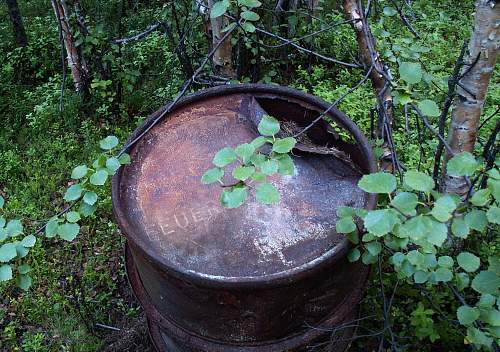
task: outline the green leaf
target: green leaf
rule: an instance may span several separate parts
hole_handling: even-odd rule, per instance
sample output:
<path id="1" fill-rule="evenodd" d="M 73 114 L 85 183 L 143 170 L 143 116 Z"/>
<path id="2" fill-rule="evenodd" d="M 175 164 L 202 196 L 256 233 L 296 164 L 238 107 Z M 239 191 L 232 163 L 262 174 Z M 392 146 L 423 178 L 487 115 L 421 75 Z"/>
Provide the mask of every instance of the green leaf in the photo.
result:
<path id="1" fill-rule="evenodd" d="M 279 173 L 284 176 L 292 176 L 296 174 L 296 170 L 295 165 L 292 158 L 287 154 L 277 155 L 276 160 L 278 160 L 279 165 L 278 170 Z"/>
<path id="2" fill-rule="evenodd" d="M 225 0 L 217 2 L 215 4 L 214 3 L 210 12 L 210 18 L 216 18 L 221 16 L 225 14 L 229 6 L 229 1 Z"/>
<path id="3" fill-rule="evenodd" d="M 358 261 L 361 255 L 360 250 L 356 248 L 349 250 L 347 257 L 349 261 L 350 262 L 354 262 Z"/>
<path id="4" fill-rule="evenodd" d="M 474 327 L 471 326 L 467 328 L 467 333 L 466 340 L 476 345 L 482 345 L 490 349 L 493 342 L 492 338 L 487 336 L 484 332 Z"/>
<path id="5" fill-rule="evenodd" d="M 47 224 L 45 228 L 45 233 L 46 237 L 50 238 L 55 236 L 57 233 L 58 228 L 59 224 L 58 225 L 57 219 L 51 219 Z"/>
<path id="6" fill-rule="evenodd" d="M 98 198 L 97 194 L 94 192 L 88 191 L 84 194 L 83 199 L 83 200 L 86 204 L 91 205 L 95 204 Z"/>
<path id="7" fill-rule="evenodd" d="M 383 8 L 383 11 L 384 15 L 389 16 L 389 17 L 393 16 L 397 14 L 397 12 L 393 7 L 387 6 Z"/>
<path id="8" fill-rule="evenodd" d="M 278 153 L 283 154 L 288 153 L 292 150 L 296 143 L 296 139 L 292 137 L 288 137 L 281 139 L 277 139 L 273 145 L 272 151 Z"/>
<path id="9" fill-rule="evenodd" d="M 452 268 L 454 264 L 453 258 L 452 258 L 449 256 L 440 256 L 438 259 L 438 265 L 441 267 L 448 268 Z"/>
<path id="10" fill-rule="evenodd" d="M 27 264 L 22 264 L 24 265 L 20 265 L 17 269 L 18 273 L 23 275 L 26 274 L 31 271 L 31 267 Z"/>
<path id="11" fill-rule="evenodd" d="M 395 177 L 391 174 L 383 172 L 378 172 L 363 176 L 358 183 L 358 187 L 365 191 L 371 193 L 389 193 L 393 192 L 396 188 L 397 183 Z"/>
<path id="12" fill-rule="evenodd" d="M 280 129 L 280 125 L 278 121 L 275 118 L 268 115 L 264 115 L 264 116 L 261 120 L 258 125 L 258 130 L 261 135 L 266 136 L 273 136 L 278 133 Z"/>
<path id="13" fill-rule="evenodd" d="M 256 150 L 262 146 L 267 143 L 267 139 L 265 137 L 261 136 L 260 136 L 256 138 L 250 143 L 254 148 Z"/>
<path id="14" fill-rule="evenodd" d="M 131 163 L 131 159 L 129 154 L 125 153 L 124 153 L 118 158 L 119 162 L 123 165 L 129 164 Z"/>
<path id="15" fill-rule="evenodd" d="M 269 159 L 271 160 L 267 160 L 260 165 L 260 166 L 262 173 L 266 174 L 267 175 L 272 175 L 278 172 L 279 166 L 279 165 L 278 161 L 274 159 Z"/>
<path id="16" fill-rule="evenodd" d="M 414 193 L 406 192 L 402 192 L 397 194 L 391 202 L 391 205 L 406 215 L 412 216 L 416 214 L 415 210 L 418 203 L 418 197 Z"/>
<path id="17" fill-rule="evenodd" d="M 358 243 L 359 245 L 359 236 L 358 231 L 353 231 L 353 232 L 346 234 L 346 238 L 352 243 L 357 245 Z"/>
<path id="18" fill-rule="evenodd" d="M 435 117 L 440 116 L 440 111 L 438 105 L 432 100 L 426 99 L 418 102 L 418 107 L 424 115 L 432 117 Z"/>
<path id="19" fill-rule="evenodd" d="M 422 71 L 420 63 L 402 62 L 399 67 L 400 78 L 410 84 L 414 84 L 420 82 L 422 78 Z"/>
<path id="20" fill-rule="evenodd" d="M 5 218 L 0 216 L 0 228 L 3 228 L 5 226 L 6 222 Z"/>
<path id="21" fill-rule="evenodd" d="M 467 306 L 460 306 L 457 311 L 457 315 L 459 322 L 463 325 L 470 325 L 479 318 L 480 314 L 479 309 Z"/>
<path id="22" fill-rule="evenodd" d="M 489 189 L 481 189 L 476 192 L 470 199 L 471 203 L 477 206 L 482 206 L 486 205 L 489 201 L 490 200 L 491 190 Z"/>
<path id="23" fill-rule="evenodd" d="M 16 248 L 16 252 L 18 257 L 20 258 L 24 258 L 29 252 L 29 248 L 24 247 L 21 243 L 21 241 L 15 241 L 14 244 Z"/>
<path id="24" fill-rule="evenodd" d="M 454 218 L 451 226 L 451 230 L 453 234 L 457 237 L 465 239 L 468 235 L 470 231 L 470 229 L 468 223 L 462 218 Z"/>
<path id="25" fill-rule="evenodd" d="M 431 212 L 435 219 L 441 222 L 445 222 L 449 220 L 452 216 L 452 212 L 455 210 L 457 205 L 452 197 L 448 195 L 439 198 L 435 203 L 433 208 Z"/>
<path id="26" fill-rule="evenodd" d="M 250 161 L 254 166 L 259 167 L 264 163 L 267 159 L 264 155 L 259 153 L 260 154 L 254 154 L 250 159 Z"/>
<path id="27" fill-rule="evenodd" d="M 116 147 L 119 143 L 119 141 L 117 137 L 113 136 L 109 136 L 100 141 L 100 144 L 101 149 L 106 150 L 110 150 Z"/>
<path id="28" fill-rule="evenodd" d="M 0 197 L 0 209 L 3 209 L 5 202 L 4 198 L 1 196 Z"/>
<path id="29" fill-rule="evenodd" d="M 500 284 L 500 276 L 493 272 L 488 270 L 489 271 L 482 271 L 477 274 L 473 280 L 471 286 L 474 290 L 482 294 L 487 294 L 498 295 Z"/>
<path id="30" fill-rule="evenodd" d="M 465 273 L 461 272 L 456 274 L 457 287 L 459 291 L 461 291 L 468 287 L 470 282 L 470 279 L 467 273 Z"/>
<path id="31" fill-rule="evenodd" d="M 21 245 L 25 247 L 30 248 L 34 246 L 36 242 L 36 237 L 33 235 L 27 235 L 29 236 L 25 236 L 21 242 Z"/>
<path id="32" fill-rule="evenodd" d="M 64 200 L 68 201 L 72 201 L 76 200 L 80 198 L 83 190 L 80 184 L 74 184 L 67 189 L 63 198 Z"/>
<path id="33" fill-rule="evenodd" d="M 414 170 L 410 170 L 405 174 L 404 179 L 404 183 L 409 187 L 417 191 L 420 191 L 428 193 L 434 188 L 434 181 L 431 177 L 424 173 Z"/>
<path id="34" fill-rule="evenodd" d="M 0 262 L 8 262 L 16 257 L 17 255 L 16 247 L 14 243 L 5 243 L 7 244 L 3 244 L 0 248 Z"/>
<path id="35" fill-rule="evenodd" d="M 12 269 L 10 265 L 8 264 L 4 264 L 0 266 L 0 282 L 2 282 L 10 280 L 13 278 L 12 273 Z"/>
<path id="36" fill-rule="evenodd" d="M 58 233 L 59 237 L 67 241 L 73 241 L 76 237 L 78 234 L 80 230 L 80 226 L 78 224 L 74 223 L 64 223 L 64 224 L 58 226 Z"/>
<path id="37" fill-rule="evenodd" d="M 383 209 L 377 210 L 369 211 L 364 220 L 364 225 L 368 231 L 376 236 L 380 237 L 392 231 L 393 227 L 400 222 L 396 212 L 391 209 Z"/>
<path id="38" fill-rule="evenodd" d="M 75 211 L 71 211 L 67 213 L 66 216 L 67 221 L 71 223 L 74 223 L 80 220 L 81 218 L 79 213 Z"/>
<path id="39" fill-rule="evenodd" d="M 480 259 L 476 256 L 475 255 L 468 252 L 462 252 L 458 255 L 457 259 L 458 265 L 467 272 L 473 272 L 479 269 L 480 265 Z"/>
<path id="40" fill-rule="evenodd" d="M 71 177 L 73 179 L 80 179 L 86 176 L 86 175 L 88 171 L 88 167 L 85 165 L 81 165 L 76 167 L 75 167 L 72 172 Z"/>
<path id="41" fill-rule="evenodd" d="M 23 227 L 21 221 L 17 219 L 13 219 L 15 220 L 10 220 L 7 224 L 5 228 L 6 231 L 9 236 L 13 237 L 23 233 Z"/>
<path id="42" fill-rule="evenodd" d="M 106 160 L 106 168 L 111 171 L 111 174 L 114 174 L 121 166 L 120 160 L 115 157 L 111 157 Z"/>
<path id="43" fill-rule="evenodd" d="M 254 33 L 256 29 L 254 25 L 252 23 L 248 22 L 245 22 L 241 24 L 242 29 L 246 32 L 250 33 Z"/>
<path id="44" fill-rule="evenodd" d="M 500 311 L 496 309 L 490 309 L 486 314 L 485 322 L 491 325 L 492 326 L 496 326 L 496 327 L 500 326 Z"/>
<path id="45" fill-rule="evenodd" d="M 105 184 L 107 179 L 109 175 L 105 170 L 97 170 L 90 178 L 90 183 L 94 185 L 100 186 Z"/>
<path id="46" fill-rule="evenodd" d="M 492 308 L 496 301 L 496 297 L 490 294 L 485 294 L 481 295 L 480 299 L 477 305 L 478 307 L 483 308 Z"/>
<path id="47" fill-rule="evenodd" d="M 26 291 L 27 290 L 31 287 L 32 283 L 32 280 L 30 276 L 28 275 L 19 275 L 16 279 L 16 283 L 18 287 Z"/>
<path id="48" fill-rule="evenodd" d="M 419 270 L 414 273 L 414 282 L 418 284 L 422 284 L 426 282 L 430 278 L 431 274 L 428 272 L 423 271 Z"/>
<path id="49" fill-rule="evenodd" d="M 337 220 L 336 225 L 336 229 L 337 233 L 346 233 L 344 234 L 350 233 L 356 230 L 356 226 L 351 217 L 345 217 Z"/>
<path id="50" fill-rule="evenodd" d="M 488 210 L 486 214 L 487 218 L 490 223 L 499 224 L 500 224 L 500 208 L 495 206 L 491 206 Z"/>
<path id="51" fill-rule="evenodd" d="M 478 166 L 478 163 L 472 154 L 468 152 L 463 152 L 456 155 L 449 160 L 447 164 L 447 171 L 449 175 L 457 177 L 462 176 L 470 176 L 474 173 Z"/>
<path id="52" fill-rule="evenodd" d="M 437 282 L 448 282 L 452 280 L 453 274 L 448 268 L 439 267 L 434 273 L 434 280 Z"/>
<path id="53" fill-rule="evenodd" d="M 94 161 L 92 165 L 95 169 L 104 168 L 107 159 L 106 155 L 102 154 Z"/>
<path id="54" fill-rule="evenodd" d="M 91 215 L 95 212 L 96 208 L 95 203 L 94 205 L 90 205 L 84 202 L 82 202 L 78 210 L 81 216 L 86 217 L 87 217 Z"/>
<path id="55" fill-rule="evenodd" d="M 232 163 L 237 160 L 237 155 L 233 149 L 228 147 L 226 147 L 217 152 L 213 159 L 213 164 L 216 166 L 221 168 Z"/>
<path id="56" fill-rule="evenodd" d="M 376 262 L 377 262 L 378 257 L 377 256 L 373 256 L 370 252 L 366 251 L 362 254 L 362 260 L 363 264 L 368 265 L 372 264 Z"/>
<path id="57" fill-rule="evenodd" d="M 210 169 L 205 172 L 200 181 L 204 184 L 210 184 L 219 181 L 224 175 L 224 170 L 220 168 L 217 167 Z"/>
<path id="58" fill-rule="evenodd" d="M 248 162 L 255 151 L 255 149 L 254 145 L 247 143 L 240 145 L 236 147 L 235 151 L 238 156 L 242 159 L 243 163 L 247 163 Z"/>
<path id="59" fill-rule="evenodd" d="M 465 220 L 466 222 L 470 228 L 481 232 L 485 230 L 486 227 L 488 222 L 485 211 L 476 209 L 472 209 L 469 213 L 465 215 Z"/>
<path id="60" fill-rule="evenodd" d="M 241 18 L 242 18 L 248 21 L 258 21 L 260 18 L 260 16 L 256 13 L 252 11 L 244 11 L 240 14 Z"/>
<path id="61" fill-rule="evenodd" d="M 0 242 L 3 242 L 7 237 L 7 233 L 5 229 L 1 227 L 0 228 Z"/>
<path id="62" fill-rule="evenodd" d="M 355 208 L 347 206 L 339 206 L 336 210 L 336 214 L 339 218 L 348 217 L 352 217 L 356 215 L 356 213 Z"/>
<path id="63" fill-rule="evenodd" d="M 430 220 L 428 230 L 426 234 L 426 238 L 428 242 L 436 246 L 441 247 L 447 238 L 448 233 L 448 229 L 446 225 L 446 224 L 435 221 L 431 219 Z"/>
<path id="64" fill-rule="evenodd" d="M 411 250 L 406 256 L 406 257 L 411 264 L 416 266 L 419 267 L 423 266 L 423 265 L 425 261 L 425 257 L 422 253 L 417 250 Z"/>
<path id="65" fill-rule="evenodd" d="M 371 242 L 365 243 L 365 247 L 372 256 L 378 256 L 382 249 L 381 244 L 377 241 L 373 241 Z"/>
<path id="66" fill-rule="evenodd" d="M 251 179 L 257 182 L 261 182 L 266 181 L 267 176 L 264 174 L 260 172 L 254 172 L 256 173 L 252 174 Z"/>
<path id="67" fill-rule="evenodd" d="M 238 4 L 241 6 L 245 6 L 249 8 L 254 8 L 259 7 L 263 4 L 260 1 L 256 0 L 238 0 Z"/>
<path id="68" fill-rule="evenodd" d="M 228 188 L 224 189 L 221 195 L 220 201 L 223 206 L 229 208 L 237 208 L 242 205 L 245 201 L 247 197 L 247 187 L 234 187 L 232 188 Z"/>
<path id="69" fill-rule="evenodd" d="M 239 166 L 233 170 L 232 175 L 235 178 L 239 180 L 244 181 L 246 180 L 253 175 L 255 171 L 255 167 L 251 166 Z"/>
<path id="70" fill-rule="evenodd" d="M 266 204 L 274 204 L 279 203 L 280 199 L 280 195 L 277 189 L 271 184 L 267 183 L 259 184 L 256 188 L 256 200 L 261 203 Z"/>

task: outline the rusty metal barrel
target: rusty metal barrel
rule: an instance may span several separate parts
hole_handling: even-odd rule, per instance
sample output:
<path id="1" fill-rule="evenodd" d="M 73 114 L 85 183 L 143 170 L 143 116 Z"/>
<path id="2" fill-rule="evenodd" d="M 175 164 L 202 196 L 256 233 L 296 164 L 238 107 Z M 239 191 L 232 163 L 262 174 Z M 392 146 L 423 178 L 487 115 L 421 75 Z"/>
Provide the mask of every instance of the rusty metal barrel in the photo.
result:
<path id="1" fill-rule="evenodd" d="M 357 182 L 363 173 L 375 172 L 376 166 L 369 143 L 353 122 L 338 109 L 330 109 L 325 118 L 317 119 L 330 105 L 315 97 L 296 90 L 272 85 L 242 84 L 215 87 L 184 97 L 152 128 L 147 127 L 163 114 L 165 107 L 152 115 L 135 131 L 130 141 L 144 134 L 129 150 L 132 161 L 114 176 L 112 187 L 113 208 L 120 229 L 127 238 L 126 263 L 130 284 L 146 313 L 152 339 L 158 351 L 202 352 L 207 351 L 269 352 L 319 350 L 342 351 L 348 347 L 367 277 L 370 269 L 359 263 L 349 263 L 346 257 L 350 245 L 346 238 L 335 231 L 336 209 L 341 206 L 374 208 L 377 199 L 357 188 Z M 227 146 L 233 147 L 259 136 L 254 124 L 263 113 L 273 116 L 285 124 L 289 122 L 301 129 L 318 120 L 303 136 L 320 152 L 295 150 L 291 153 L 297 170 L 295 176 L 272 176 L 269 181 L 281 192 L 281 202 L 273 205 L 259 204 L 252 196 L 238 209 L 226 209 L 219 204 L 220 184 L 203 185 L 200 180 L 216 152 Z M 322 152 L 326 149 L 339 151 L 350 160 Z M 231 183 L 230 173 L 226 173 L 224 182 Z"/>

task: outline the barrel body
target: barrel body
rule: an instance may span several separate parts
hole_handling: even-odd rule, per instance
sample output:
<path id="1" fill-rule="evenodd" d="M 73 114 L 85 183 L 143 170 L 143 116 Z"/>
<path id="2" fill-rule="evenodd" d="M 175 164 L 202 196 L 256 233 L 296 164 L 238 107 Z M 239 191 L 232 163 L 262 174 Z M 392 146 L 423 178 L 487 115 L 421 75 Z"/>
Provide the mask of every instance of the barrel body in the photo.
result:
<path id="1" fill-rule="evenodd" d="M 346 116 L 334 109 L 329 112 L 330 122 L 321 121 L 307 132 L 308 140 L 320 147 L 318 152 L 295 151 L 293 157 L 298 173 L 292 177 L 271 177 L 270 182 L 281 191 L 281 204 L 269 206 L 258 204 L 252 199 L 238 209 L 224 209 L 217 203 L 221 187 L 201 185 L 200 177 L 209 168 L 212 155 L 225 146 L 235 146 L 257 137 L 256 126 L 265 113 L 283 121 L 292 121 L 294 126 L 305 127 L 329 106 L 317 98 L 294 90 L 264 85 L 240 85 L 213 88 L 185 98 L 166 114 L 161 110 L 151 116 L 132 138 L 136 137 L 161 115 L 165 115 L 130 151 L 133 162 L 113 178 L 113 204 L 116 217 L 122 231 L 127 238 L 127 270 L 132 287 L 147 314 L 152 338 L 159 351 L 308 351 L 313 346 L 324 346 L 333 351 L 344 351 L 353 332 L 352 325 L 368 274 L 368 268 L 359 263 L 349 263 L 346 258 L 350 243 L 342 235 L 335 232 L 336 209 L 341 206 L 374 207 L 376 199 L 355 186 L 362 174 L 376 170 L 372 152 L 365 138 Z M 340 151 L 353 162 L 322 152 L 329 148 Z"/>

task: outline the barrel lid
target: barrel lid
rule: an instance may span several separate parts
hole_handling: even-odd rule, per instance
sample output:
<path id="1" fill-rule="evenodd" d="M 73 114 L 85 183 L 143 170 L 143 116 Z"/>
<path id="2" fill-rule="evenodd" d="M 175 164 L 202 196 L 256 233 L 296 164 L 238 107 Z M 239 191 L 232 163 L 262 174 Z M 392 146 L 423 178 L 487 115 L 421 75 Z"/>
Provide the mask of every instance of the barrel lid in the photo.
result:
<path id="1" fill-rule="evenodd" d="M 366 207 L 367 195 L 356 186 L 360 174 L 340 160 L 329 155 L 312 154 L 292 156 L 298 173 L 294 176 L 273 176 L 270 180 L 279 190 L 282 198 L 278 205 L 265 205 L 257 203 L 251 190 L 245 204 L 236 209 L 226 209 L 219 204 L 220 184 L 203 185 L 200 177 L 212 166 L 211 161 L 215 153 L 226 146 L 234 147 L 258 137 L 251 111 L 255 95 L 238 93 L 195 100 L 176 109 L 147 133 L 130 151 L 132 163 L 123 168 L 114 181 L 113 202 L 120 226 L 128 238 L 151 258 L 174 271 L 220 280 L 268 276 L 299 267 L 318 259 L 345 241 L 344 236 L 335 232 L 336 210 L 339 206 Z M 273 98 L 265 104 L 272 106 L 291 102 Z M 225 183 L 231 183 L 230 172 L 226 172 Z"/>

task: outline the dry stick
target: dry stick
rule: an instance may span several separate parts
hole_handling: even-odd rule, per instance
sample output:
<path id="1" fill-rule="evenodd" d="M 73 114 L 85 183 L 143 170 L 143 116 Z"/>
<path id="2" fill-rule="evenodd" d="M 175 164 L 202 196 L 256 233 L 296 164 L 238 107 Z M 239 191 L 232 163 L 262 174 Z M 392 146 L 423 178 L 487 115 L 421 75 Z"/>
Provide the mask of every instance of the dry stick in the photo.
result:
<path id="1" fill-rule="evenodd" d="M 448 92 L 445 100 L 443 109 L 439 118 L 439 123 L 438 127 L 440 136 L 444 136 L 445 130 L 445 126 L 448 113 L 451 106 L 456 93 L 456 85 L 459 79 L 460 70 L 463 65 L 463 59 L 467 46 L 467 41 L 464 41 L 461 51 L 457 60 L 454 67 L 453 72 L 448 81 Z M 434 162 L 433 175 L 434 180 L 438 181 L 442 154 L 444 145 L 440 139 L 437 149 Z"/>
<path id="2" fill-rule="evenodd" d="M 267 30 L 256 27 L 256 31 L 267 35 L 280 40 L 284 42 L 289 42 L 289 46 L 290 45 L 294 47 L 300 51 L 316 56 L 326 61 L 331 62 L 342 65 L 348 67 L 355 68 L 359 68 L 363 66 L 357 64 L 349 63 L 329 57 L 323 55 L 317 52 L 310 50 L 299 45 L 289 41 L 289 40 L 278 35 L 267 31 Z"/>
<path id="3" fill-rule="evenodd" d="M 395 1 L 396 0 L 390 0 L 391 2 L 394 6 L 399 15 L 399 16 L 404 24 L 415 37 L 419 39 L 420 37 L 419 33 L 415 30 L 407 18 L 402 9 L 402 6 L 400 9 L 399 7 Z"/>
<path id="4" fill-rule="evenodd" d="M 341 96 L 332 104 L 315 119 L 307 126 L 302 130 L 293 136 L 295 138 L 301 135 L 311 128 L 317 123 L 332 109 L 336 106 L 348 95 L 354 91 L 362 85 L 369 77 L 373 69 L 372 65 L 365 75 L 358 83 L 356 86 L 350 89 L 345 93 Z"/>
<path id="5" fill-rule="evenodd" d="M 182 98 L 196 78 L 201 72 L 204 67 L 222 43 L 237 27 L 233 27 L 232 29 L 228 30 L 218 43 L 214 47 L 206 57 L 198 68 L 189 79 L 184 83 L 183 87 L 179 93 L 173 101 L 163 110 L 161 114 L 157 117 L 146 127 L 144 131 L 140 133 L 137 137 L 125 145 L 118 155 L 119 158 L 122 155 L 133 145 L 138 141 L 156 125 L 172 108 Z"/>
<path id="6" fill-rule="evenodd" d="M 497 114 L 500 112 L 500 105 L 498 105 L 496 111 L 495 111 L 489 116 L 484 120 L 478 128 L 478 131 L 492 118 Z"/>
<path id="7" fill-rule="evenodd" d="M 148 37 L 147 36 L 160 28 L 164 28 L 165 27 L 165 23 L 163 22 L 159 22 L 149 27 L 144 31 L 133 36 L 126 38 L 114 40 L 111 42 L 114 44 L 119 44 L 126 45 L 131 42 L 143 39 L 143 38 Z"/>
<path id="8" fill-rule="evenodd" d="M 351 20 L 347 20 L 340 22 L 332 24 L 326 27 L 298 38 L 294 39 L 286 39 L 280 44 L 276 45 L 272 45 L 260 44 L 263 46 L 267 48 L 279 48 L 288 45 L 292 43 L 298 42 L 302 40 L 319 34 L 330 30 L 340 25 L 353 23 L 356 22 L 361 21 L 358 19 L 355 19 Z"/>
<path id="9" fill-rule="evenodd" d="M 447 150 L 451 155 L 455 155 L 453 151 L 441 134 L 432 127 L 426 117 L 418 107 L 412 103 L 410 105 L 412 108 L 422 120 L 425 126 L 428 129 L 438 138 Z"/>

